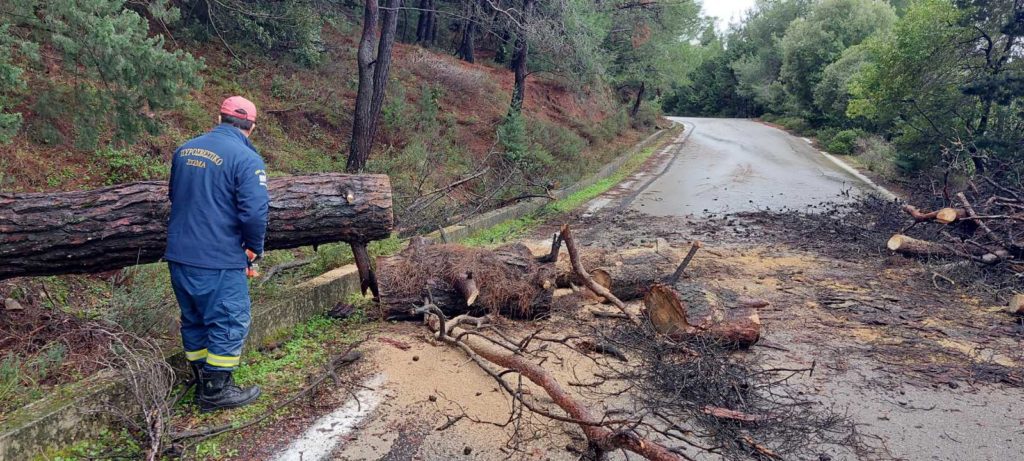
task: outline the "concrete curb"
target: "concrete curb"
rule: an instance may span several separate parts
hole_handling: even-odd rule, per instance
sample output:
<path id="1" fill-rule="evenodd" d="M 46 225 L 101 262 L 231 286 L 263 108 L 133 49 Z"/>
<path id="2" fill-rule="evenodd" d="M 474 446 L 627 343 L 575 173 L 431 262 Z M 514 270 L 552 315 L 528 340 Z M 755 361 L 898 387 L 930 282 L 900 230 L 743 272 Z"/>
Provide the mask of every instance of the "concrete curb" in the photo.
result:
<path id="1" fill-rule="evenodd" d="M 120 384 L 115 382 L 111 373 L 101 373 L 83 381 L 59 390 L 51 395 L 30 404 L 11 414 L 7 421 L 0 423 L 0 461 L 30 459 L 41 454 L 46 450 L 70 444 L 76 441 L 96 436 L 110 421 L 97 410 L 101 406 L 117 405 L 124 390 Z M 247 347 L 267 342 L 284 331 L 332 308 L 337 301 L 360 291 L 360 281 L 354 265 L 347 265 L 330 271 L 290 288 L 282 299 L 264 308 L 254 307 Z M 461 240 L 480 230 L 533 213 L 549 203 L 548 199 L 536 198 L 487 212 L 458 224 L 444 228 L 445 236 L 452 241 Z M 634 155 L 662 138 L 671 128 L 655 132 L 603 167 L 596 173 L 570 186 L 553 192 L 555 198 L 562 199 L 614 174 Z M 173 362 L 184 361 L 182 352 L 176 351 L 167 359 Z M 440 230 L 425 236 L 440 239 Z"/>

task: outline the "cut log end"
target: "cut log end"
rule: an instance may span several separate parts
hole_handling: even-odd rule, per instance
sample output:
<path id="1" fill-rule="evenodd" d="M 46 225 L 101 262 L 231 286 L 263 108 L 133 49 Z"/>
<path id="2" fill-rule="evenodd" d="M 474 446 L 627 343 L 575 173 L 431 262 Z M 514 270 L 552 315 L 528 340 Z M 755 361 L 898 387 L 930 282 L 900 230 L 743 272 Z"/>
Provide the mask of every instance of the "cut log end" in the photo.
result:
<path id="1" fill-rule="evenodd" d="M 943 245 L 937 243 L 917 239 L 901 234 L 895 234 L 887 241 L 887 248 L 891 251 L 903 254 L 923 256 L 932 255 L 937 255 L 941 256 L 954 254 L 954 252 Z"/>
<path id="2" fill-rule="evenodd" d="M 648 317 L 657 332 L 675 338 L 703 336 L 718 342 L 727 347 L 745 349 L 756 343 L 760 339 L 761 322 L 756 309 L 752 307 L 742 307 L 725 310 L 721 321 L 702 322 L 698 324 L 691 323 L 688 317 L 687 306 L 679 294 L 674 288 L 664 284 L 654 284 L 643 299 Z"/>
<path id="3" fill-rule="evenodd" d="M 607 270 L 599 268 L 591 271 L 590 274 L 594 281 L 599 285 L 607 289 L 611 290 L 612 286 L 612 277 Z"/>
<path id="4" fill-rule="evenodd" d="M 953 208 L 944 208 L 936 211 L 935 221 L 944 224 L 949 224 L 953 223 L 957 221 L 966 215 L 965 210 L 960 210 Z"/>
<path id="5" fill-rule="evenodd" d="M 672 287 L 662 284 L 654 284 L 644 298 L 644 303 L 648 317 L 657 332 L 663 334 L 671 336 L 681 334 L 692 334 L 695 330 L 689 323 L 687 317 L 687 308 L 676 291 Z"/>
<path id="6" fill-rule="evenodd" d="M 1008 305 L 1007 310 L 1008 314 L 1019 315 L 1024 315 L 1024 294 L 1015 294 L 1011 299 Z"/>

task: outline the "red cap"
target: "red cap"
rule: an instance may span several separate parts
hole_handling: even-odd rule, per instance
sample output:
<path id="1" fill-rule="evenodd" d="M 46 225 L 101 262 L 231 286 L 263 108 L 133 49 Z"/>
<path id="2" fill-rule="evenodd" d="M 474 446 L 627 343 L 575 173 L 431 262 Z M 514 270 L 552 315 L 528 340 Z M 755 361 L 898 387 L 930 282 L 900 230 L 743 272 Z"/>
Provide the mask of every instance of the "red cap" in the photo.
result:
<path id="1" fill-rule="evenodd" d="M 233 96 L 224 100 L 220 108 L 220 114 L 229 115 L 241 119 L 255 122 L 257 113 L 256 107 L 252 102 L 245 98 L 240 96 Z"/>

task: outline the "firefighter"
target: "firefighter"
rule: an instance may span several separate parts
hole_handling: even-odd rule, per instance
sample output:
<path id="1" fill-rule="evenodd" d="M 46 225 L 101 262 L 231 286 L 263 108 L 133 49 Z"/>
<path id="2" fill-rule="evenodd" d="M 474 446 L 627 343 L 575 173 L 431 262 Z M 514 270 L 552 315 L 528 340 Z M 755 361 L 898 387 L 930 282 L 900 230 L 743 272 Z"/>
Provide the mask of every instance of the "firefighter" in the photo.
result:
<path id="1" fill-rule="evenodd" d="M 165 258 L 168 262 L 172 286 L 181 311 L 181 331 L 184 349 L 195 379 L 197 401 L 201 411 L 206 412 L 246 405 L 255 401 L 261 393 L 257 386 L 242 388 L 233 383 L 232 373 L 238 364 L 251 319 L 247 276 L 252 276 L 251 269 L 262 256 L 268 216 L 267 174 L 263 160 L 249 140 L 255 128 L 257 111 L 253 103 L 239 95 L 225 99 L 220 107 L 219 124 L 210 131 L 183 144 L 174 153 L 169 184 L 169 196 L 171 203 Z"/>

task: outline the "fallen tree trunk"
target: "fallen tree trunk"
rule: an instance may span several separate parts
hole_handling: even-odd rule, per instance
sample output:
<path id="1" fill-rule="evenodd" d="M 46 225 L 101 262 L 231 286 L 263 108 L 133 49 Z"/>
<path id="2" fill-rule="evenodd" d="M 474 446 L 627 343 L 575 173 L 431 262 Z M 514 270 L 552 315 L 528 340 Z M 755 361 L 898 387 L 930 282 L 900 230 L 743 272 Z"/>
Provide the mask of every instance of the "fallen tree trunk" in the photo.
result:
<path id="1" fill-rule="evenodd" d="M 580 257 L 585 267 L 601 267 L 615 264 L 617 260 L 614 254 L 606 250 L 594 248 L 586 248 L 580 250 Z M 584 286 L 584 281 L 574 274 L 572 266 L 570 262 L 567 258 L 561 258 L 556 261 L 556 276 L 555 280 L 557 288 L 571 288 L 573 285 L 578 286 Z M 560 235 L 558 241 L 564 243 Z"/>
<path id="2" fill-rule="evenodd" d="M 418 317 L 412 313 L 413 307 L 431 299 L 447 316 L 469 313 L 476 315 L 488 312 L 512 318 L 535 318 L 550 311 L 554 286 L 554 264 L 540 264 L 526 246 L 519 244 L 507 245 L 490 250 L 452 245 L 433 245 L 423 239 L 414 239 L 406 249 L 394 256 L 378 258 L 377 265 L 381 315 L 389 319 L 410 319 Z"/>
<path id="3" fill-rule="evenodd" d="M 760 337 L 761 323 L 756 309 L 747 303 L 740 303 L 737 307 L 729 309 L 711 309 L 699 318 L 694 318 L 689 311 L 688 305 L 680 294 L 675 288 L 665 284 L 654 284 L 644 298 L 644 304 L 648 317 L 656 331 L 675 339 L 681 339 L 703 336 L 719 342 L 728 347 L 747 348 L 756 343 Z"/>
<path id="4" fill-rule="evenodd" d="M 126 184 L 94 190 L 58 193 L 0 193 L 0 279 L 13 277 L 97 272 L 157 261 L 163 256 L 166 244 L 167 219 L 170 211 L 166 182 L 149 181 Z M 273 178 L 269 181 L 270 213 L 266 244 L 266 250 L 282 249 L 340 241 L 365 242 L 387 238 L 393 228 L 392 193 L 389 178 L 385 175 L 321 174 Z"/>
<path id="5" fill-rule="evenodd" d="M 649 287 L 667 274 L 662 266 L 647 264 L 622 264 L 622 265 L 602 267 L 590 271 L 590 275 L 596 283 L 607 289 L 620 300 L 627 301 L 642 297 Z"/>
<path id="6" fill-rule="evenodd" d="M 626 301 L 641 298 L 646 292 L 647 288 L 653 284 L 671 276 L 678 267 L 677 262 L 680 258 L 680 253 L 666 244 L 655 248 L 621 252 L 619 260 L 610 265 L 600 266 L 590 271 L 591 276 L 595 282 L 607 289 L 620 300 Z"/>

